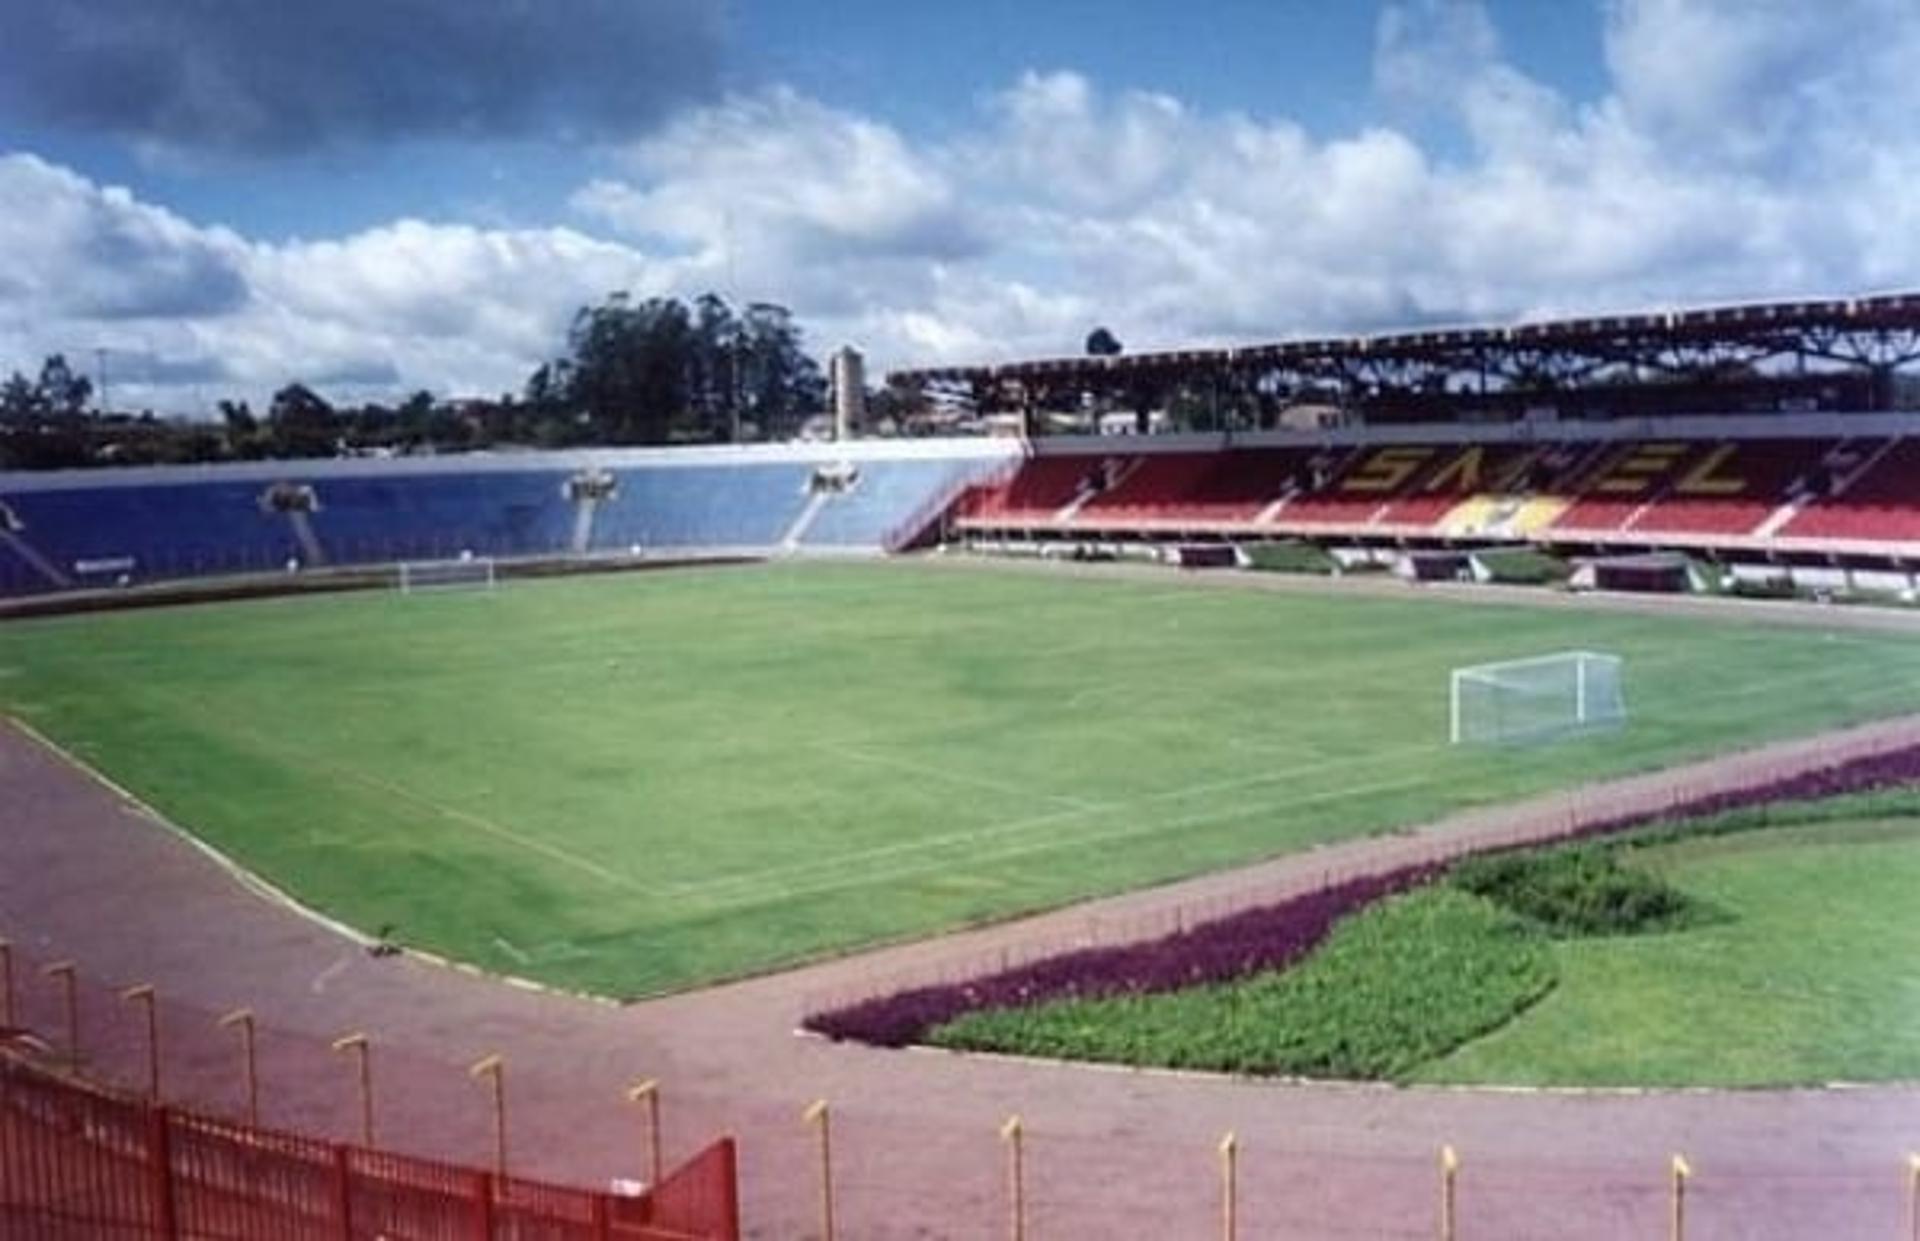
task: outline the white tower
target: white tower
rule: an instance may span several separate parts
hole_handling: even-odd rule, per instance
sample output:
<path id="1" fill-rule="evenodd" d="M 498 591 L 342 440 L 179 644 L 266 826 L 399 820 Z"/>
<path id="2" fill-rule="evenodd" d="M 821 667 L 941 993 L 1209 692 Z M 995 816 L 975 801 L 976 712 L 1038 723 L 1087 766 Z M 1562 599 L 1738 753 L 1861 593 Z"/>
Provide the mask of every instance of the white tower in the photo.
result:
<path id="1" fill-rule="evenodd" d="M 834 417 L 834 439 L 843 441 L 851 438 L 864 426 L 866 418 L 863 356 L 851 346 L 845 346 L 830 357 L 829 371 Z"/>

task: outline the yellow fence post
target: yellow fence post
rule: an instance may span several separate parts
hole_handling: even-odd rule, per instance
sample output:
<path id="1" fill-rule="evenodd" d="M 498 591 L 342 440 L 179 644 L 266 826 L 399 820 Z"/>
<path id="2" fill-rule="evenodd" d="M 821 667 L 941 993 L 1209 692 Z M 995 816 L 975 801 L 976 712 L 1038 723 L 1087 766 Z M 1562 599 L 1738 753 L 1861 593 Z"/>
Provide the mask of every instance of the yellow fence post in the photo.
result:
<path id="1" fill-rule="evenodd" d="M 1920 1241 L 1920 1153 L 1910 1153 L 1908 1157 L 1907 1172 L 1908 1222 L 1908 1241 Z"/>
<path id="2" fill-rule="evenodd" d="M 1228 1131 L 1219 1142 L 1218 1149 L 1221 1159 L 1222 1193 L 1222 1241 L 1237 1241 L 1237 1137 L 1232 1131 Z"/>
<path id="3" fill-rule="evenodd" d="M 821 1223 L 822 1241 L 835 1241 L 835 1224 L 831 1145 L 831 1127 L 829 1105 L 825 1099 L 817 1099 L 805 1109 L 802 1115 L 803 1122 L 814 1126 L 818 1133 Z"/>
<path id="4" fill-rule="evenodd" d="M 156 993 L 153 984 L 141 984 L 124 989 L 121 993 L 121 999 L 126 1002 L 138 1002 L 144 1006 L 146 1015 L 148 1060 L 148 1082 L 147 1091 L 150 1101 L 159 1102 L 161 1095 L 161 1062 Z"/>
<path id="5" fill-rule="evenodd" d="M 255 1019 L 250 1009 L 239 1008 L 221 1017 L 218 1022 L 220 1028 L 238 1028 L 241 1032 L 243 1079 L 246 1103 L 246 1119 L 249 1126 L 258 1128 L 259 1124 L 259 1094 L 256 1049 Z"/>
<path id="6" fill-rule="evenodd" d="M 66 1022 L 67 1048 L 72 1065 L 77 1068 L 81 1058 L 79 1012 L 77 987 L 77 966 L 72 960 L 61 960 L 44 967 L 42 973 L 46 978 L 59 980 L 63 987 Z"/>
<path id="7" fill-rule="evenodd" d="M 505 1179 L 508 1169 L 508 1155 L 504 1059 L 498 1054 L 489 1054 L 469 1067 L 469 1076 L 474 1079 L 487 1078 L 491 1080 L 494 1126 L 495 1170 L 497 1177 Z"/>
<path id="8" fill-rule="evenodd" d="M 335 1039 L 330 1046 L 335 1053 L 355 1052 L 357 1059 L 359 1090 L 361 1109 L 361 1142 L 364 1147 L 373 1148 L 375 1137 L 373 1090 L 370 1057 L 370 1043 L 367 1035 L 361 1032 L 354 1032 Z"/>
<path id="9" fill-rule="evenodd" d="M 1024 1128 L 1020 1117 L 1017 1113 L 1010 1116 L 1000 1129 L 1000 1137 L 1007 1143 L 1009 1152 L 1008 1179 L 1011 1241 L 1025 1241 L 1025 1192 L 1023 1151 L 1024 1147 Z"/>
<path id="10" fill-rule="evenodd" d="M 658 1185 L 662 1178 L 663 1159 L 661 1136 L 659 1087 L 657 1080 L 649 1078 L 634 1085 L 627 1092 L 627 1100 L 644 1106 L 647 1137 L 648 1188 Z"/>
<path id="11" fill-rule="evenodd" d="M 1671 1161 L 1671 1206 L 1670 1235 L 1671 1241 L 1684 1241 L 1685 1231 L 1685 1202 L 1687 1183 L 1693 1174 L 1689 1163 L 1681 1154 L 1674 1154 Z"/>
<path id="12" fill-rule="evenodd" d="M 1459 1164 L 1455 1149 L 1450 1145 L 1442 1145 L 1440 1153 L 1441 1189 L 1440 1198 L 1439 1236 L 1442 1241 L 1456 1241 L 1457 1176 Z"/>

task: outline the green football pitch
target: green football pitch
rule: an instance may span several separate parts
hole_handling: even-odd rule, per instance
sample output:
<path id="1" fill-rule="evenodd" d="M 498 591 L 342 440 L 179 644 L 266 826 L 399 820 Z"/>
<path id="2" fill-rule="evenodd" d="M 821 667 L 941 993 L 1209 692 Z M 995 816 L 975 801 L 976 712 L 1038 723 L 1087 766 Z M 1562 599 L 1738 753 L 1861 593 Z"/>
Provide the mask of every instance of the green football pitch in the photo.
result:
<path id="1" fill-rule="evenodd" d="M 1173 578 L 1118 580 L 894 563 L 772 566 L 509 583 L 497 592 L 334 595 L 23 622 L 0 626 L 0 708 L 16 714 L 226 853 L 332 917 L 488 968 L 615 996 L 646 994 L 1228 866 L 1521 795 L 1920 706 L 1920 643 L 1905 638 L 1692 618 L 1224 587 Z M 1454 749 L 1445 743 L 1450 668 L 1575 648 L 1622 655 L 1631 722 L 1622 730 L 1547 746 Z"/>

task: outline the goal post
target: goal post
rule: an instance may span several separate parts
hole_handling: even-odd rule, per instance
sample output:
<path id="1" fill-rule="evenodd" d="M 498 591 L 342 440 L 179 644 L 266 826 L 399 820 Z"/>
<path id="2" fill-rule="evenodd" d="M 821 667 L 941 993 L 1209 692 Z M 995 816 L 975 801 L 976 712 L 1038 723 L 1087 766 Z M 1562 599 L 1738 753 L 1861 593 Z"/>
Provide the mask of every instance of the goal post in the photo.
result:
<path id="1" fill-rule="evenodd" d="M 1496 743 L 1545 739 L 1563 734 L 1621 725 L 1627 719 L 1620 657 L 1591 651 L 1571 651 L 1454 669 L 1450 679 L 1449 738 L 1451 743 Z"/>
<path id="2" fill-rule="evenodd" d="M 402 594 L 433 590 L 492 590 L 497 584 L 496 561 L 491 557 L 463 557 L 455 559 L 398 562 L 396 584 Z"/>

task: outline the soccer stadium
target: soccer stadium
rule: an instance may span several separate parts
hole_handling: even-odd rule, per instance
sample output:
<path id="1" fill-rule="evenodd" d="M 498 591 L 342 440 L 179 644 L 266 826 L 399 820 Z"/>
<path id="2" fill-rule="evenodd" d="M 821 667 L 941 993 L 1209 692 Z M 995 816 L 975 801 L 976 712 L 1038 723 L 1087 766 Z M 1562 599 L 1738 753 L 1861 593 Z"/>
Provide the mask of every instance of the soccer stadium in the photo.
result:
<path id="1" fill-rule="evenodd" d="M 0 472 L 0 1027 L 0 1237 L 321 1238 L 1908 1237 L 1920 1217 L 1915 882 L 1920 880 L 1920 414 L 1906 367 L 1920 356 L 1920 296 L 1889 295 L 893 373 L 902 400 L 966 403 L 1014 434 Z M 1153 433 L 1156 414 L 1194 392 L 1234 414 L 1218 432 Z"/>

